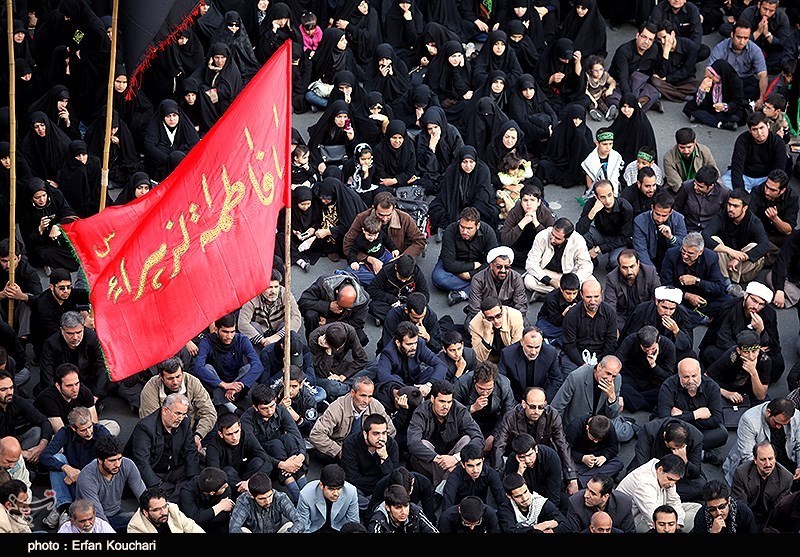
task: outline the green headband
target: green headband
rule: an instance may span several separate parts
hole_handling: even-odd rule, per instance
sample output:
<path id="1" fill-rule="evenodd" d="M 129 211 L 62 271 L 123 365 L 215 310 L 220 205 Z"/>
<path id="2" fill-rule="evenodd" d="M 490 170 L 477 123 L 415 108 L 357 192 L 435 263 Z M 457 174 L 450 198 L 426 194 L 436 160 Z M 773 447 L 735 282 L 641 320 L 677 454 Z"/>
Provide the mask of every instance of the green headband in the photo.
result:
<path id="1" fill-rule="evenodd" d="M 653 156 L 645 152 L 641 151 L 640 150 L 637 154 L 637 158 L 643 160 L 647 162 L 653 162 L 654 159 Z"/>
<path id="2" fill-rule="evenodd" d="M 757 344 L 758 345 L 753 345 L 739 346 L 738 349 L 744 352 L 749 352 L 758 350 L 762 347 L 761 346 Z"/>
<path id="3" fill-rule="evenodd" d="M 598 133 L 596 137 L 597 141 L 599 142 L 611 140 L 614 140 L 614 133 L 610 131 L 605 131 L 607 132 Z"/>

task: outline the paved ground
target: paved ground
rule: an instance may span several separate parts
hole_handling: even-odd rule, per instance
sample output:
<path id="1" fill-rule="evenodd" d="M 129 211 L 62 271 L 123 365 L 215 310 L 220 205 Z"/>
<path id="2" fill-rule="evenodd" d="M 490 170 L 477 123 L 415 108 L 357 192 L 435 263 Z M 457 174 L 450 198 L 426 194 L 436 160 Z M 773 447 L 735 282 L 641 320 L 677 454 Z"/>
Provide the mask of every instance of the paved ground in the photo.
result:
<path id="1" fill-rule="evenodd" d="M 739 132 L 722 131 L 695 124 L 691 125 L 681 112 L 682 105 L 664 102 L 665 112 L 661 114 L 652 112 L 648 114 L 656 133 L 660 158 L 674 144 L 674 132 L 677 128 L 690 125 L 695 129 L 699 141 L 709 146 L 722 168 L 729 163 L 734 142 Z M 779 310 L 778 319 L 787 371 L 794 363 L 796 358 L 793 348 L 798 329 L 797 315 L 794 310 Z M 580 207 L 575 198 L 583 193 L 581 186 L 567 189 L 550 186 L 545 193 L 546 199 L 560 203 L 562 208 L 557 211 L 558 215 L 569 217 L 575 222 L 580 214 Z M 291 289 L 297 298 L 317 277 L 345 266 L 343 262 L 334 264 L 323 258 L 307 275 L 296 266 L 292 268 Z M 103 418 L 118 419 L 122 428 L 121 437 L 126 441 L 137 420 L 126 403 L 113 397 L 106 402 Z M 446 295 L 433 289 L 431 306 L 439 316 L 450 314 L 456 322 L 463 320 L 462 304 L 451 308 L 446 305 Z M 612 54 L 618 45 L 634 37 L 635 29 L 628 25 L 608 32 L 608 49 Z M 438 259 L 440 246 L 430 238 L 426 255 L 418 263 L 429 278 Z M 294 115 L 293 125 L 307 138 L 307 128 L 316 121 L 320 114 Z M 366 332 L 370 339 L 368 353 L 374 353 L 375 341 L 380 335 L 380 331 L 370 319 L 366 326 Z M 627 465 L 633 457 L 634 441 L 623 445 L 621 456 Z M 769 390 L 771 396 L 779 396 L 786 393 L 785 378 L 773 386 Z M 708 478 L 723 478 L 719 468 L 704 464 L 703 468 Z M 529 305 L 528 315 L 529 321 L 535 322 L 541 303 Z M 647 421 L 648 417 L 643 411 L 633 416 L 641 424 Z M 705 42 L 711 46 L 719 39 L 717 35 L 705 36 Z M 601 264 L 596 275 L 602 284 L 606 279 Z M 698 344 L 706 329 L 702 327 L 694 334 Z M 731 433 L 725 453 L 735 438 L 735 433 Z M 589 121 L 589 127 L 596 129 L 599 123 Z M 793 179 L 792 187 L 797 189 L 798 185 Z M 318 467 L 313 467 L 311 474 L 315 473 Z M 43 284 L 47 284 L 46 278 L 42 276 Z M 700 74 L 703 66 L 699 64 Z"/>

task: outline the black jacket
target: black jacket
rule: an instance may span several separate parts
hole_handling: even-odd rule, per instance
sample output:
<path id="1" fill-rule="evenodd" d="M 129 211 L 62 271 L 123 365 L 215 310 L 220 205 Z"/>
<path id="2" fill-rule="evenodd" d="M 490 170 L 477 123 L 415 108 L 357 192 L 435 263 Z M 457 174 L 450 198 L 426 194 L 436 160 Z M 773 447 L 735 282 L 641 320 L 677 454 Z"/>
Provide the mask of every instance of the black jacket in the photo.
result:
<path id="1" fill-rule="evenodd" d="M 463 239 L 459 232 L 459 221 L 449 224 L 443 234 L 439 259 L 443 264 L 445 271 L 454 274 L 468 272 L 471 277 L 487 266 L 486 257 L 489 251 L 498 245 L 497 238 L 494 230 L 486 222 L 480 222 L 479 227 L 472 239 L 468 241 Z M 475 269 L 474 262 L 481 262 L 480 268 Z"/>
<path id="2" fill-rule="evenodd" d="M 42 349 L 40 361 L 40 390 L 54 383 L 54 371 L 60 364 L 71 363 L 78 367 L 81 383 L 89 388 L 94 396 L 101 398 L 105 397 L 109 384 L 109 380 L 100 344 L 96 333 L 87 326 L 84 330 L 83 339 L 76 349 L 69 348 L 60 331 L 53 334 L 45 343 Z"/>
<path id="3" fill-rule="evenodd" d="M 556 507 L 560 507 L 562 490 L 562 469 L 559 457 L 555 450 L 546 445 L 536 444 L 537 458 L 533 468 L 526 468 L 522 475 L 529 489 L 547 497 Z M 515 453 L 513 453 L 507 458 L 503 476 L 519 472 L 519 466 Z"/>
<path id="4" fill-rule="evenodd" d="M 161 417 L 162 410 L 160 408 L 137 423 L 126 447 L 125 452 L 133 461 L 141 473 L 142 479 L 147 487 L 154 487 L 159 485 L 163 479 L 153 470 L 161 460 L 164 450 L 165 432 Z M 185 464 L 185 479 L 192 478 L 200 473 L 200 467 L 199 457 L 194 440 L 194 434 L 190 424 L 190 420 L 183 420 L 180 426 L 172 432 L 172 469 Z"/>
<path id="5" fill-rule="evenodd" d="M 707 376 L 703 376 L 696 395 L 692 398 L 681 384 L 677 374 L 668 378 L 663 382 L 658 395 L 657 415 L 661 418 L 670 417 L 672 408 L 676 407 L 684 411 L 683 413 L 674 417 L 693 425 L 701 431 L 716 429 L 724 423 L 722 409 L 722 400 L 719 386 L 714 380 Z M 696 420 L 692 412 L 700 407 L 707 407 L 711 413 L 711 417 L 707 419 Z"/>
<path id="6" fill-rule="evenodd" d="M 389 519 L 384 505 L 382 504 L 376 510 L 367 525 L 367 533 L 380 534 L 426 534 L 439 533 L 434 525 L 435 517 L 428 517 L 417 504 L 411 503 L 407 520 L 402 525 L 398 525 Z"/>
<path id="7" fill-rule="evenodd" d="M 14 394 L 10 403 L 7 405 L 5 410 L 0 409 L 0 437 L 13 436 L 15 437 L 24 433 L 28 430 L 34 427 L 40 427 L 42 431 L 42 438 L 49 440 L 53 435 L 52 427 L 48 419 L 39 410 L 35 408 L 32 402 L 16 394 Z"/>
<path id="8" fill-rule="evenodd" d="M 501 477 L 498 471 L 484 463 L 483 469 L 477 479 L 473 480 L 466 472 L 463 465 L 458 465 L 448 477 L 444 489 L 444 494 L 442 502 L 442 508 L 446 509 L 454 505 L 458 505 L 466 496 L 476 496 L 488 504 L 488 496 L 490 492 L 493 500 L 492 508 L 497 508 L 507 503 Z"/>
<path id="9" fill-rule="evenodd" d="M 345 472 L 346 480 L 368 496 L 375 492 L 375 487 L 382 478 L 389 476 L 394 469 L 400 466 L 398 445 L 394 438 L 387 436 L 387 446 L 388 458 L 381 463 L 376 455 L 368 450 L 362 431 L 358 431 L 346 437 L 342 444 L 341 465 Z"/>
<path id="10" fill-rule="evenodd" d="M 226 510 L 216 514 L 212 507 L 225 498 L 232 498 L 230 486 L 227 486 L 222 494 L 208 496 L 203 493 L 199 486 L 199 475 L 184 484 L 179 494 L 179 507 L 186 516 L 192 519 L 207 532 L 214 533 L 229 533 L 228 527 L 231 513 Z"/>
<path id="11" fill-rule="evenodd" d="M 277 468 L 278 464 L 290 456 L 298 454 L 306 454 L 305 443 L 298 427 L 286 408 L 278 403 L 275 414 L 268 420 L 264 420 L 252 406 L 245 411 L 241 418 L 242 427 L 252 433 L 265 452 L 273 468 Z M 281 455 L 276 455 L 271 452 L 273 442 L 280 439 L 281 447 L 289 454 Z"/>
<path id="12" fill-rule="evenodd" d="M 653 419 L 640 429 L 635 449 L 635 455 L 627 470 L 629 472 L 655 458 L 659 459 L 668 454 L 672 454 L 671 450 L 666 447 L 664 440 L 664 432 L 668 424 L 672 422 L 679 422 L 684 424 L 689 432 L 686 448 L 686 455 L 688 460 L 686 464 L 686 471 L 681 480 L 688 480 L 699 478 L 702 474 L 702 454 L 703 436 L 697 428 L 674 417 Z"/>
<path id="13" fill-rule="evenodd" d="M 206 466 L 215 467 L 220 469 L 233 468 L 241 478 L 248 467 L 250 462 L 257 458 L 261 458 L 264 463 L 259 471 L 270 474 L 273 468 L 272 461 L 255 436 L 248 428 L 242 427 L 240 441 L 236 446 L 232 446 L 227 443 L 218 435 L 214 436 L 206 449 Z M 234 479 L 229 476 L 229 483 Z"/>
<path id="14" fill-rule="evenodd" d="M 539 354 L 534 361 L 534 380 L 530 384 L 527 379 L 527 369 L 528 361 L 519 342 L 515 342 L 502 350 L 499 365 L 499 372 L 509 379 L 513 395 L 515 400 L 521 400 L 525 390 L 529 387 L 539 387 L 545 390 L 547 400 L 552 400 L 559 388 L 563 382 L 562 371 L 558 361 L 558 352 L 554 347 L 548 344 L 543 344 Z"/>

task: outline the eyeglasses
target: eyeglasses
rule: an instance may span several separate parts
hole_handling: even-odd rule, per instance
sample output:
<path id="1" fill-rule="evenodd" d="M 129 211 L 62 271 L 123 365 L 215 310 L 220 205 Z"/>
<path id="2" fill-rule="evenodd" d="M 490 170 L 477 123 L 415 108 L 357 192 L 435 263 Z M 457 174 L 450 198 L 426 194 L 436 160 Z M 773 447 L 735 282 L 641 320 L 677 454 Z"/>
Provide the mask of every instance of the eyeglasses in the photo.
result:
<path id="1" fill-rule="evenodd" d="M 716 506 L 712 505 L 707 505 L 707 509 L 711 512 L 718 511 L 722 511 L 726 509 L 728 507 L 729 503 L 730 502 L 726 501 Z"/>
<path id="2" fill-rule="evenodd" d="M 547 408 L 547 404 L 535 405 L 537 404 L 530 404 L 526 402 L 526 406 L 530 409 L 541 410 L 543 410 Z"/>
<path id="3" fill-rule="evenodd" d="M 60 291 L 65 292 L 70 290 L 74 287 L 71 285 L 64 285 L 60 286 L 56 286 L 55 288 Z"/>
<path id="4" fill-rule="evenodd" d="M 239 28 L 241 24 L 233 22 L 228 24 L 227 27 L 231 28 L 232 27 Z"/>
<path id="5" fill-rule="evenodd" d="M 494 321 L 498 320 L 502 318 L 502 312 L 496 314 L 491 316 L 484 314 L 484 317 L 488 320 Z"/>

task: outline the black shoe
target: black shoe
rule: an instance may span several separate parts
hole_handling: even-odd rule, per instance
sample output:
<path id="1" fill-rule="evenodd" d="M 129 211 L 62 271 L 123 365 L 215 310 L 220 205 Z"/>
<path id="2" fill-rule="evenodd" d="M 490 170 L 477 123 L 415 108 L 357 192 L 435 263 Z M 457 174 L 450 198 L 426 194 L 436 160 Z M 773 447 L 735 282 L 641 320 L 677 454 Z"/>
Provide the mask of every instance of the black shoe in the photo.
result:
<path id="1" fill-rule="evenodd" d="M 664 114 L 664 109 L 661 100 L 660 100 L 655 103 L 651 107 L 653 111 Z"/>
<path id="2" fill-rule="evenodd" d="M 466 296 L 464 292 L 460 290 L 456 291 L 452 291 L 448 293 L 447 302 L 448 306 L 452 306 L 456 304 L 466 300 Z"/>
<path id="3" fill-rule="evenodd" d="M 720 124 L 720 128 L 723 129 L 731 131 L 736 131 L 738 127 L 736 123 L 734 122 L 721 122 Z"/>

